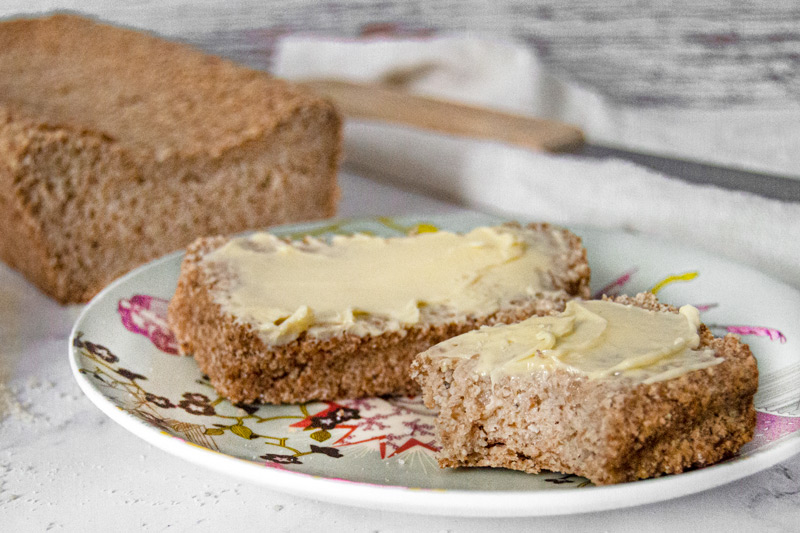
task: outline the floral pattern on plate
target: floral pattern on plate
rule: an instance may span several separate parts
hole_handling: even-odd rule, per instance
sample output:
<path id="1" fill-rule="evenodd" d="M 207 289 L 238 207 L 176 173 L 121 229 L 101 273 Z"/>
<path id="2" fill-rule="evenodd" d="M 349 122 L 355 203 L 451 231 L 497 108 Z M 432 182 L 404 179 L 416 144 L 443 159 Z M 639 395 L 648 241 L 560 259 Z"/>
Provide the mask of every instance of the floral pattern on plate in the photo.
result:
<path id="1" fill-rule="evenodd" d="M 440 470 L 435 461 L 434 415 L 416 398 L 369 398 L 290 405 L 234 405 L 217 395 L 190 357 L 176 356 L 179 346 L 166 326 L 167 304 L 177 280 L 181 256 L 175 254 L 136 271 L 109 287 L 89 306 L 72 335 L 72 362 L 80 384 L 100 406 L 110 405 L 139 421 L 133 431 L 146 428 L 161 433 L 156 439 L 177 439 L 223 457 L 237 458 L 265 472 L 280 470 L 290 474 L 311 474 L 311 478 L 372 484 L 383 487 L 451 489 L 478 491 L 486 498 L 470 503 L 466 515 L 482 505 L 502 506 L 508 499 L 492 501 L 493 491 L 535 491 L 543 498 L 548 491 L 599 490 L 580 477 L 554 473 L 531 475 L 508 471 L 480 469 Z M 733 309 L 728 288 L 733 277 L 713 262 L 694 266 L 691 254 L 659 249 L 637 238 L 589 231 L 584 235 L 599 292 L 611 295 L 651 290 L 667 303 L 715 302 L 696 304 L 717 335 L 732 332 L 745 336 L 759 359 L 763 394 L 755 400 L 759 411 L 757 437 L 741 451 L 740 458 L 695 473 L 720 472 L 730 477 L 728 466 L 769 452 L 775 445 L 800 436 L 797 399 L 800 383 L 791 378 L 797 332 L 790 315 L 781 325 L 767 320 L 740 319 Z M 479 223 L 473 217 L 426 220 L 371 219 L 278 228 L 275 233 L 292 238 L 362 231 L 385 235 L 446 229 L 465 231 Z M 657 501 L 669 497 L 670 490 L 645 490 L 646 484 L 639 484 L 626 503 L 596 503 L 594 509 L 625 506 L 634 501 Z M 692 482 L 688 490 L 686 475 L 650 480 L 691 491 L 704 485 Z M 621 253 L 597 254 L 622 238 L 630 241 L 619 250 L 640 252 L 632 262 Z M 324 499 L 340 501 L 338 490 Z M 167 441 L 147 439 L 167 449 Z M 523 514 L 549 514 L 540 509 Z M 755 309 L 752 317 L 767 316 Z M 789 315 L 798 311 L 789 305 Z M 214 463 L 211 455 L 203 462 Z"/>

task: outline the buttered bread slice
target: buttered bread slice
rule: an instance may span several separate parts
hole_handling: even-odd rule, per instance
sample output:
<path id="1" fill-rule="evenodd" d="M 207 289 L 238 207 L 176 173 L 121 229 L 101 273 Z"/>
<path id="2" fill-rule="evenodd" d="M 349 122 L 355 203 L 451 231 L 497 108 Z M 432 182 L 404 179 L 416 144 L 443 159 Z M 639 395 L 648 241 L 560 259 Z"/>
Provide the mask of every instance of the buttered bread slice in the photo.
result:
<path id="1" fill-rule="evenodd" d="M 439 342 L 487 324 L 510 323 L 563 309 L 569 299 L 588 296 L 590 270 L 579 238 L 567 230 L 545 224 L 481 227 L 464 234 L 439 231 L 394 238 L 384 238 L 362 234 L 288 241 L 265 232 L 237 238 L 216 237 L 197 240 L 188 250 L 168 318 L 184 353 L 193 355 L 219 393 L 236 402 L 292 402 L 419 392 L 417 384 L 410 378 L 409 367 L 415 355 Z"/>
<path id="2" fill-rule="evenodd" d="M 681 472 L 689 468 L 712 464 L 736 453 L 741 446 L 752 438 L 755 426 L 754 396 L 759 378 L 755 360 L 748 347 L 733 336 L 715 339 L 700 321 L 698 311 L 690 305 L 677 309 L 658 303 L 653 294 L 641 294 L 634 298 L 568 302 L 563 312 L 544 317 L 534 317 L 512 325 L 481 328 L 443 342 L 420 354 L 412 366 L 412 373 L 421 385 L 426 406 L 439 410 L 436 426 L 440 445 L 439 462 L 441 466 L 489 466 L 536 472 L 547 470 L 581 475 L 600 485 Z"/>

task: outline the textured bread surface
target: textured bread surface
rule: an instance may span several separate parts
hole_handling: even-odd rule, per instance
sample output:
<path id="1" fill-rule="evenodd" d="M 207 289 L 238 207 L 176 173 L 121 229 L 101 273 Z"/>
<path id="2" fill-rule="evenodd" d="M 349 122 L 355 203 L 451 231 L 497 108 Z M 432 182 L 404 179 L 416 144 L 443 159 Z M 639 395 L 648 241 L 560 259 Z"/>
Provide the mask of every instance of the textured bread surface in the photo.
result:
<path id="1" fill-rule="evenodd" d="M 113 279 L 143 262 L 185 246 L 200 235 L 227 233 L 288 222 L 324 218 L 334 215 L 338 197 L 336 176 L 341 142 L 341 119 L 331 104 L 300 88 L 188 47 L 135 31 L 104 25 L 69 14 L 37 19 L 22 19 L 0 23 L 0 228 L 0 258 L 61 302 L 85 301 Z"/>
<path id="2" fill-rule="evenodd" d="M 557 290 L 553 296 L 545 298 L 530 297 L 486 316 L 475 316 L 456 322 L 423 321 L 401 331 L 372 336 L 344 334 L 327 339 L 314 338 L 305 333 L 289 344 L 274 346 L 264 342 L 250 325 L 223 311 L 214 300 L 213 291 L 222 280 L 201 265 L 202 257 L 227 242 L 225 237 L 202 238 L 191 245 L 183 262 L 176 292 L 169 305 L 169 323 L 177 338 L 183 353 L 193 355 L 202 371 L 207 374 L 216 390 L 234 402 L 284 403 L 396 394 L 416 394 L 420 387 L 410 378 L 409 367 L 416 354 L 443 340 L 487 324 L 516 322 L 537 314 L 545 314 L 563 309 L 567 300 L 577 297 L 588 297 L 590 273 L 584 249 L 579 238 L 566 230 L 560 230 L 566 247 L 556 259 L 550 275 Z M 548 224 L 531 224 L 530 228 L 539 231 L 550 231 Z"/>
<path id="3" fill-rule="evenodd" d="M 715 339 L 705 326 L 701 326 L 701 346 L 711 347 L 724 361 L 717 365 L 694 371 L 666 381 L 637 385 L 625 380 L 592 380 L 562 370 L 502 378 L 493 384 L 488 376 L 480 376 L 474 369 L 476 361 L 420 355 L 412 366 L 412 373 L 422 388 L 425 405 L 439 411 L 436 426 L 440 449 L 438 460 L 441 467 L 500 467 L 535 473 L 545 470 L 582 475 L 599 486 L 681 472 L 687 469 L 709 465 L 729 457 L 752 438 L 755 426 L 754 396 L 758 379 L 756 362 L 748 347 L 732 335 Z M 635 298 L 619 297 L 614 301 L 666 312 L 677 312 L 674 308 L 660 304 L 652 294 L 639 294 Z"/>

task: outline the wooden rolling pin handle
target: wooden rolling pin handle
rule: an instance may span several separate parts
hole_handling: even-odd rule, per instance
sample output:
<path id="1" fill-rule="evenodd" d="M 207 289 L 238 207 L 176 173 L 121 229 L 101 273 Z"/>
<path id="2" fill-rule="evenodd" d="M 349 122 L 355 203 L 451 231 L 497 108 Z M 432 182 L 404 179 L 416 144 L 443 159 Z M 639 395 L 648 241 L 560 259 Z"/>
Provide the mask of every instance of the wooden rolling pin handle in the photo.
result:
<path id="1" fill-rule="evenodd" d="M 301 84 L 332 100 L 346 117 L 390 122 L 450 134 L 505 142 L 541 151 L 556 152 L 575 151 L 584 144 L 584 134 L 579 128 L 555 121 L 535 118 L 422 96 L 414 95 L 403 91 L 370 85 L 333 80 L 309 80 Z"/>

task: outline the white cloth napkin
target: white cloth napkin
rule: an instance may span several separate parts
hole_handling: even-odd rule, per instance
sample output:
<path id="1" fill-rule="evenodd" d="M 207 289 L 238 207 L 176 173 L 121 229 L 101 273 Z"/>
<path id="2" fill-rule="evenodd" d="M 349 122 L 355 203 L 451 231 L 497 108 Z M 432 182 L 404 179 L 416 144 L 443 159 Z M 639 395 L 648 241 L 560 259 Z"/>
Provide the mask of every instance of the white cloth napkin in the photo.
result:
<path id="1" fill-rule="evenodd" d="M 633 230 L 695 246 L 752 266 L 800 288 L 800 204 L 765 199 L 755 195 L 684 183 L 625 161 L 584 159 L 576 156 L 543 154 L 495 142 L 461 138 L 407 127 L 367 121 L 348 121 L 345 130 L 346 162 L 352 166 L 486 210 L 571 225 L 586 225 Z M 593 140 L 660 152 L 678 152 L 684 156 L 698 156 L 690 152 L 721 117 L 685 123 L 687 110 L 618 110 L 601 97 L 563 82 L 544 72 L 529 49 L 511 43 L 489 41 L 471 37 L 439 37 L 430 39 L 338 41 L 306 36 L 291 36 L 280 42 L 273 69 L 278 76 L 291 79 L 328 78 L 369 81 L 404 78 L 407 90 L 538 116 L 556 118 L 580 125 Z M 750 152 L 774 149 L 784 137 L 771 130 L 782 122 L 770 113 L 748 116 L 733 114 L 729 117 L 728 126 L 750 134 L 748 142 L 737 141 L 725 151 L 735 150 L 740 143 L 752 147 L 749 151 L 741 148 L 727 160 L 706 145 L 707 160 L 742 165 Z M 670 141 L 678 137 L 688 148 Z"/>

